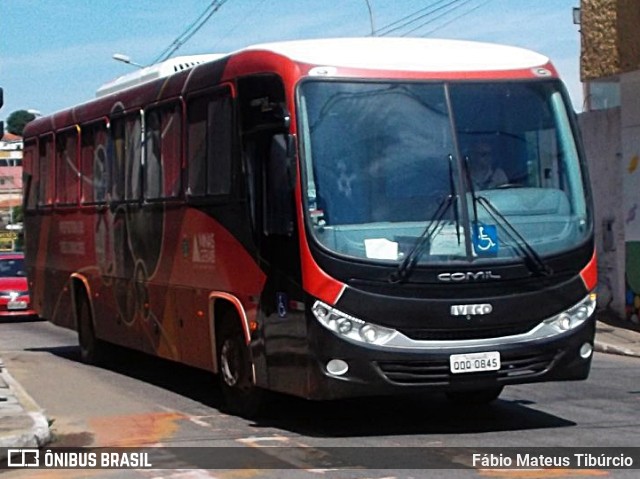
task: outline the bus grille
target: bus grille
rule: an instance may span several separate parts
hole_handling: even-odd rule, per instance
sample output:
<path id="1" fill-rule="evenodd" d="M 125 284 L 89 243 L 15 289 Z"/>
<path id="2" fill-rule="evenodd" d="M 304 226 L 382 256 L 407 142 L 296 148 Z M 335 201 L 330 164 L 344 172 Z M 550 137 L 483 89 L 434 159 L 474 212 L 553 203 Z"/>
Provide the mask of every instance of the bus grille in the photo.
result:
<path id="1" fill-rule="evenodd" d="M 503 337 L 526 333 L 539 324 L 539 320 L 533 322 L 513 324 L 504 326 L 493 326 L 485 328 L 438 329 L 400 329 L 401 333 L 413 340 L 460 340 L 483 339 Z"/>
<path id="2" fill-rule="evenodd" d="M 387 380 L 393 383 L 405 385 L 448 385 L 453 376 L 450 372 L 448 359 L 443 360 L 423 361 L 381 361 L 376 364 Z M 493 372 L 470 373 L 465 375 L 454 375 L 458 378 L 471 377 L 479 375 L 488 375 L 497 377 L 498 381 L 507 381 L 514 378 L 540 375 L 550 368 L 556 357 L 556 352 L 552 351 L 524 354 L 515 354 L 503 353 L 501 359 L 501 370 Z"/>

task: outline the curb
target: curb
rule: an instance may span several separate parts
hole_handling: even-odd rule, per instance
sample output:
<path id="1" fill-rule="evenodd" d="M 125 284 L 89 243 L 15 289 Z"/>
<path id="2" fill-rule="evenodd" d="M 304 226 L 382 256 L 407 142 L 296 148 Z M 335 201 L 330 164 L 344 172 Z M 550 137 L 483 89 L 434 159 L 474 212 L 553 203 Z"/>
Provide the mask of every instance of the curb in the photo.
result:
<path id="1" fill-rule="evenodd" d="M 13 430 L 0 437 L 0 461 L 6 459 L 7 453 L 7 448 L 38 447 L 47 444 L 51 439 L 51 433 L 48 420 L 43 411 L 29 394 L 24 389 L 8 372 L 0 361 L 0 380 L 4 382 L 7 392 L 5 399 L 11 410 L 0 415 L 4 424 L 15 424 Z"/>
<path id="2" fill-rule="evenodd" d="M 618 355 L 634 357 L 640 357 L 640 353 L 639 353 L 628 348 L 623 347 L 600 341 L 596 340 L 594 344 L 594 351 L 599 352 Z"/>

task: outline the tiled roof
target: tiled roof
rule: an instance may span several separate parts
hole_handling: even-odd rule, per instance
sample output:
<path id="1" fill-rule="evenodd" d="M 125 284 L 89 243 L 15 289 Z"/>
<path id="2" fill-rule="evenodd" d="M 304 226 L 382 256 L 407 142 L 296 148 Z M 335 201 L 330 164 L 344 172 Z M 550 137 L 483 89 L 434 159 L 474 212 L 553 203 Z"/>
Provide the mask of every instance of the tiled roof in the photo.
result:
<path id="1" fill-rule="evenodd" d="M 1 141 L 8 141 L 6 142 L 14 141 L 18 141 L 22 140 L 22 137 L 18 135 L 13 134 L 9 132 L 5 131 L 3 137 L 2 135 Z"/>

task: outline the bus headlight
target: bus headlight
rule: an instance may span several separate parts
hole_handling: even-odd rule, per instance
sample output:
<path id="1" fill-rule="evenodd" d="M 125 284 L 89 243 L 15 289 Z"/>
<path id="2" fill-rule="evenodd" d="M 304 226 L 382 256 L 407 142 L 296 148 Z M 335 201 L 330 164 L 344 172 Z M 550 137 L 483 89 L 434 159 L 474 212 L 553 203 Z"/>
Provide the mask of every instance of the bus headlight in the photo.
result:
<path id="1" fill-rule="evenodd" d="M 581 301 L 572 307 L 565 311 L 545 321 L 545 323 L 554 326 L 561 332 L 568 331 L 577 327 L 584 323 L 594 312 L 596 307 L 596 293 L 590 293 Z"/>
<path id="2" fill-rule="evenodd" d="M 383 345 L 389 341 L 397 332 L 393 329 L 366 322 L 342 312 L 317 300 L 312 309 L 314 316 L 323 326 L 344 338 L 363 343 L 377 345 Z"/>

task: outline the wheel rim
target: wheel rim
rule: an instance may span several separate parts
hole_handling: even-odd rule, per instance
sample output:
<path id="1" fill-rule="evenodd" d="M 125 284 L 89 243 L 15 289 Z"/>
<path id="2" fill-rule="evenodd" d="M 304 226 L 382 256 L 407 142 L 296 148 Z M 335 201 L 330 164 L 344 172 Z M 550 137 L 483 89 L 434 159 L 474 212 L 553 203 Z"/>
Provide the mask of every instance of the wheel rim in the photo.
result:
<path id="1" fill-rule="evenodd" d="M 227 339 L 222 346 L 221 355 L 221 372 L 225 383 L 230 387 L 234 387 L 238 386 L 240 375 L 240 360 L 241 360 L 238 348 L 234 341 L 230 339 Z"/>

